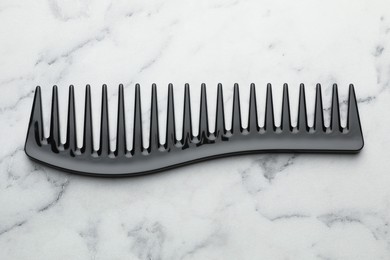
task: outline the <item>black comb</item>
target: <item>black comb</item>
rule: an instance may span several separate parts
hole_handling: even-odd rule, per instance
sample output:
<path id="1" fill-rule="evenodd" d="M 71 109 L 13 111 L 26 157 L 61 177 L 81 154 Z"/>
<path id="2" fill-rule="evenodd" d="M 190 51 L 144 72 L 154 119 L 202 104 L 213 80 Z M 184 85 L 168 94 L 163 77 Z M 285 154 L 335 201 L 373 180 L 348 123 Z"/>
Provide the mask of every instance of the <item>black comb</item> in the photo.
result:
<path id="1" fill-rule="evenodd" d="M 157 91 L 155 83 L 152 86 L 150 124 L 150 138 L 149 147 L 143 147 L 142 131 L 140 87 L 137 83 L 135 87 L 133 145 L 130 151 L 126 146 L 125 111 L 123 84 L 119 86 L 118 104 L 116 150 L 110 150 L 108 115 L 107 87 L 103 84 L 100 138 L 100 148 L 94 151 L 93 144 L 91 102 L 90 88 L 87 84 L 85 97 L 84 140 L 81 149 L 77 146 L 76 134 L 74 88 L 70 85 L 69 94 L 67 132 L 66 143 L 61 143 L 60 134 L 57 86 L 53 86 L 50 136 L 45 138 L 43 132 L 41 93 L 40 87 L 36 88 L 35 94 L 25 147 L 26 154 L 32 159 L 55 168 L 85 175 L 104 176 L 132 176 L 152 173 L 200 161 L 233 155 L 266 152 L 313 152 L 336 153 L 354 153 L 360 151 L 364 144 L 353 84 L 349 88 L 348 116 L 346 128 L 341 126 L 337 85 L 333 85 L 331 113 L 331 122 L 329 127 L 325 127 L 324 123 L 321 90 L 320 84 L 316 85 L 315 115 L 313 127 L 308 126 L 306 109 L 304 84 L 300 86 L 298 117 L 297 127 L 291 125 L 288 91 L 287 83 L 283 88 L 282 115 L 281 126 L 275 127 L 271 85 L 267 84 L 264 127 L 258 127 L 255 85 L 251 84 L 250 93 L 248 127 L 242 128 L 238 84 L 234 85 L 232 124 L 231 130 L 227 130 L 225 126 L 224 106 L 222 85 L 218 84 L 215 129 L 214 133 L 209 132 L 207 107 L 206 86 L 202 83 L 201 90 L 199 132 L 196 137 L 192 133 L 189 84 L 185 84 L 182 138 L 177 140 L 175 132 L 175 123 L 173 89 L 172 83 L 168 88 L 168 97 L 166 131 L 166 140 L 164 144 L 160 143 L 158 124 Z"/>

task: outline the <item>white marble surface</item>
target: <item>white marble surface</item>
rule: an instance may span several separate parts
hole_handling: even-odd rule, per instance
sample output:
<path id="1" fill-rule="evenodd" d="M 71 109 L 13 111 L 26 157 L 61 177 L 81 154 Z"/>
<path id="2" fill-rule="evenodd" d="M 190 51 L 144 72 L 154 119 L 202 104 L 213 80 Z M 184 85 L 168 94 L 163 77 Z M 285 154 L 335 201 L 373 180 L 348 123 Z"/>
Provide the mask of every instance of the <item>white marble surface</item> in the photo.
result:
<path id="1" fill-rule="evenodd" d="M 1 0 L 0 8 L 0 259 L 328 259 L 390 259 L 390 2 L 385 0 L 374 1 L 320 0 L 285 1 L 257 0 L 166 0 L 134 1 L 48 0 L 26 1 Z M 100 88 L 104 82 L 109 85 L 110 113 L 115 115 L 117 85 L 124 82 L 129 103 L 136 82 L 142 83 L 144 120 L 148 114 L 150 83 L 158 83 L 160 113 L 165 114 L 167 82 L 175 83 L 176 107 L 179 117 L 184 82 L 191 84 L 194 119 L 198 112 L 200 82 L 207 82 L 210 105 L 215 106 L 216 83 L 223 82 L 225 89 L 226 106 L 231 105 L 232 85 L 240 82 L 244 121 L 246 121 L 249 82 L 256 82 L 260 103 L 265 98 L 265 83 L 273 82 L 276 114 L 280 113 L 282 83 L 289 82 L 293 117 L 296 122 L 298 83 L 306 83 L 309 115 L 313 115 L 315 82 L 322 83 L 326 108 L 330 105 L 331 83 L 339 83 L 342 101 L 346 100 L 348 84 L 355 83 L 366 146 L 358 156 L 296 154 L 274 155 L 254 155 L 215 160 L 140 178 L 102 179 L 76 176 L 40 166 L 27 159 L 23 148 L 34 88 L 40 84 L 43 89 L 46 124 L 49 116 L 51 85 L 59 85 L 61 114 L 66 113 L 67 87 L 73 83 L 76 88 L 79 126 L 83 121 L 82 108 L 85 84 L 92 84 L 95 125 L 99 126 Z M 215 112 L 213 108 L 210 112 L 210 122 L 215 118 Z M 115 130 L 115 116 L 111 117 L 112 129 Z M 345 123 L 345 102 L 341 113 Z M 66 121 L 63 115 L 61 122 L 64 131 Z M 131 121 L 131 105 L 128 116 Z"/>

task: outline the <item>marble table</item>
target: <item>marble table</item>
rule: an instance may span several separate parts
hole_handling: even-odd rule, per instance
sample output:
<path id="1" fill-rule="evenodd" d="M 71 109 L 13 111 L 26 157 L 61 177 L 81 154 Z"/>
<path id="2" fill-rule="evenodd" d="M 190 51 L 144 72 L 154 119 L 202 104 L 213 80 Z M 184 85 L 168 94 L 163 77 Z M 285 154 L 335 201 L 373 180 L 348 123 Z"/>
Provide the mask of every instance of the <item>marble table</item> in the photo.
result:
<path id="1" fill-rule="evenodd" d="M 387 0 L 369 1 L 319 1 L 221 0 L 199 1 L 181 0 L 123 1 L 54 0 L 20 1 L 2 0 L 0 7 L 0 259 L 329 259 L 390 259 L 390 4 Z M 355 83 L 366 146 L 358 155 L 285 154 L 259 154 L 214 160 L 139 178 L 105 179 L 78 176 L 41 166 L 27 159 L 23 149 L 34 88 L 38 85 L 42 86 L 45 126 L 48 133 L 51 88 L 55 83 L 59 86 L 61 121 L 61 131 L 65 132 L 67 93 L 69 84 L 75 85 L 78 126 L 82 126 L 84 90 L 86 84 L 92 85 L 94 124 L 98 130 L 101 84 L 108 84 L 111 133 L 115 133 L 117 89 L 119 82 L 125 85 L 128 122 L 132 116 L 132 99 L 135 83 L 141 83 L 145 141 L 147 133 L 151 83 L 158 85 L 161 126 L 164 122 L 168 82 L 174 83 L 178 131 L 181 129 L 183 83 L 190 83 L 194 119 L 193 126 L 196 133 L 200 85 L 206 82 L 210 107 L 214 108 L 217 82 L 224 83 L 226 119 L 230 123 L 233 83 L 240 83 L 243 123 L 247 124 L 249 84 L 253 82 L 257 87 L 260 121 L 264 120 L 265 83 L 273 83 L 276 124 L 280 123 L 282 83 L 289 82 L 293 121 L 297 120 L 298 87 L 301 82 L 306 84 L 309 123 L 313 123 L 315 83 L 322 83 L 326 119 L 328 123 L 332 83 L 339 84 L 342 122 L 346 121 L 346 101 L 349 83 Z M 209 110 L 210 122 L 216 117 L 214 109 Z M 81 139 L 82 129 L 77 130 Z"/>

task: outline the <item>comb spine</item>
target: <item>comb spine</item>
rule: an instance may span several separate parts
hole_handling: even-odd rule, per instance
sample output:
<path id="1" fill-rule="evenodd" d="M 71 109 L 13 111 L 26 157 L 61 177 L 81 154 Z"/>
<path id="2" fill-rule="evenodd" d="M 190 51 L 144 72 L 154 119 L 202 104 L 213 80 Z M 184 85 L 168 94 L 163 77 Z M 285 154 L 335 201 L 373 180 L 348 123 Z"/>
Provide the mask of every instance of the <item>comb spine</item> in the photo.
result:
<path id="1" fill-rule="evenodd" d="M 281 125 L 281 129 L 284 131 L 292 131 L 291 119 L 290 106 L 289 101 L 289 97 L 288 84 L 285 83 L 283 86 L 283 97 L 282 106 Z"/>
<path id="2" fill-rule="evenodd" d="M 158 111 L 157 96 L 157 91 L 156 84 L 152 83 L 152 89 L 151 94 L 152 92 L 151 101 L 151 105 L 150 124 L 150 128 L 149 145 L 148 152 L 155 151 L 153 150 L 158 150 L 160 146 L 159 135 Z"/>
<path id="3" fill-rule="evenodd" d="M 239 88 L 239 86 L 236 82 L 234 85 L 233 101 L 232 118 L 231 134 L 237 134 L 241 133 L 243 129 L 242 128 L 240 105 Z"/>
<path id="4" fill-rule="evenodd" d="M 69 87 L 68 108 L 67 130 L 67 137 L 65 145 L 66 150 L 67 149 L 71 149 L 69 150 L 74 151 L 77 149 L 76 122 L 75 108 L 74 87 L 75 86 L 71 85 Z"/>
<path id="5" fill-rule="evenodd" d="M 339 104 L 338 92 L 338 88 L 337 84 L 333 84 L 332 94 L 332 98 L 331 117 L 331 123 L 330 128 L 333 132 L 336 131 L 341 131 L 340 115 Z"/>
<path id="6" fill-rule="evenodd" d="M 216 113 L 215 130 L 215 134 L 216 138 L 222 138 L 226 133 L 225 119 L 224 110 L 223 90 L 222 84 L 218 82 L 217 93 Z"/>
<path id="7" fill-rule="evenodd" d="M 42 143 L 43 138 L 44 140 L 43 127 L 42 102 L 41 91 L 40 85 L 35 88 L 34 98 L 30 116 L 28 131 L 26 141 L 26 145 L 28 142 L 28 140 L 35 139 L 36 143 L 40 146 Z M 25 149 L 27 148 L 25 145 Z"/>
<path id="8" fill-rule="evenodd" d="M 183 120 L 182 138 L 181 142 L 184 147 L 188 147 L 192 139 L 192 122 L 191 115 L 190 94 L 190 90 L 189 85 L 187 82 L 185 85 L 184 101 Z"/>
<path id="9" fill-rule="evenodd" d="M 84 114 L 85 112 L 84 119 L 84 124 L 83 143 L 82 152 L 84 153 L 91 154 L 94 152 L 93 143 L 93 132 L 92 117 L 92 113 L 91 94 L 90 85 L 86 85 L 85 96 L 85 109 Z"/>
<path id="10" fill-rule="evenodd" d="M 59 117 L 58 98 L 58 89 L 56 85 L 54 85 L 52 91 L 52 99 L 51 112 L 50 131 L 50 135 L 49 142 L 54 152 L 58 152 L 61 144 L 60 135 Z"/>
<path id="11" fill-rule="evenodd" d="M 173 85 L 170 83 L 168 86 L 168 94 L 167 111 L 166 132 L 166 138 L 165 143 L 164 145 L 165 149 L 170 150 L 176 145 L 176 134 L 175 123 L 174 102 Z"/>
<path id="12" fill-rule="evenodd" d="M 208 116 L 207 101 L 206 86 L 203 82 L 201 85 L 201 97 L 200 104 L 199 123 L 199 134 L 198 134 L 200 142 L 202 143 L 209 137 L 210 131 L 209 133 Z"/>
<path id="13" fill-rule="evenodd" d="M 272 87 L 270 83 L 268 83 L 267 86 L 266 100 L 265 119 L 265 123 L 264 127 L 267 132 L 271 130 L 274 131 L 275 131 L 274 115 L 273 108 L 272 88 Z"/>
<path id="14" fill-rule="evenodd" d="M 248 131 L 251 133 L 256 133 L 259 131 L 258 120 L 257 111 L 256 94 L 255 85 L 253 82 L 250 86 L 250 92 L 248 120 Z"/>
<path id="15" fill-rule="evenodd" d="M 300 84 L 299 99 L 298 118 L 298 122 L 297 127 L 299 131 L 308 131 L 307 117 L 306 104 L 305 92 L 305 88 L 304 84 Z"/>
<path id="16" fill-rule="evenodd" d="M 325 130 L 323 111 L 323 106 L 322 95 L 321 86 L 322 85 L 318 84 L 316 86 L 316 95 L 315 106 L 315 110 L 314 127 L 315 131 L 320 131 L 325 132 L 326 128 Z"/>
<path id="17" fill-rule="evenodd" d="M 134 111 L 134 115 L 133 136 L 133 143 L 132 154 L 142 153 L 143 151 L 143 147 L 142 126 L 142 117 L 141 106 L 140 89 L 140 85 L 136 83 L 135 88 L 135 94 Z"/>
<path id="18" fill-rule="evenodd" d="M 118 106 L 117 131 L 116 144 L 116 148 L 115 155 L 117 156 L 121 156 L 126 154 L 127 153 L 126 132 L 125 115 L 124 94 L 124 89 L 122 84 L 120 84 L 118 90 Z"/>

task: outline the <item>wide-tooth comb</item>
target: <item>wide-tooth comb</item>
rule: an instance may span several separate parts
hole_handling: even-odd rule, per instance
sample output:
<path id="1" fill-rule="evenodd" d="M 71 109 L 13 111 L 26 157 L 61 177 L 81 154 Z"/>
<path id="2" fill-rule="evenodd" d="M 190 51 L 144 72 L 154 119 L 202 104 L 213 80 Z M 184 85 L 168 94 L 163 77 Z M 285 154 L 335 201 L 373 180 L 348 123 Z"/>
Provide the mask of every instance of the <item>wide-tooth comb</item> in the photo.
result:
<path id="1" fill-rule="evenodd" d="M 57 86 L 53 86 L 50 137 L 44 138 L 40 87 L 36 88 L 24 151 L 30 158 L 50 166 L 79 174 L 99 176 L 131 176 L 151 173 L 213 158 L 246 153 L 273 152 L 314 152 L 337 153 L 354 153 L 360 151 L 364 144 L 354 87 L 350 85 L 349 94 L 347 126 L 343 128 L 340 123 L 340 115 L 337 85 L 333 85 L 330 127 L 325 127 L 323 113 L 321 86 L 317 83 L 316 90 L 314 121 L 313 127 L 308 127 L 304 84 L 300 86 L 298 113 L 298 121 L 296 126 L 291 126 L 289 98 L 287 83 L 283 87 L 281 126 L 275 127 L 271 84 L 267 85 L 264 128 L 258 125 L 255 85 L 251 83 L 248 122 L 248 128 L 242 127 L 238 84 L 234 85 L 232 116 L 232 127 L 228 130 L 225 126 L 222 84 L 218 84 L 216 109 L 215 132 L 210 132 L 208 122 L 208 112 L 206 92 L 206 85 L 202 83 L 201 90 L 199 125 L 199 135 L 193 136 L 192 127 L 189 84 L 185 84 L 182 136 L 181 140 L 176 139 L 173 91 L 172 83 L 168 87 L 166 134 L 165 143 L 161 145 L 158 126 L 157 89 L 156 84 L 152 85 L 150 121 L 150 136 L 149 147 L 144 147 L 142 140 L 141 97 L 140 87 L 137 83 L 135 87 L 133 137 L 133 146 L 131 150 L 126 147 L 125 107 L 123 85 L 119 85 L 116 148 L 113 152 L 110 147 L 107 92 L 107 86 L 103 84 L 102 95 L 100 140 L 99 149 L 95 150 L 93 144 L 91 98 L 90 85 L 86 86 L 84 117 L 84 140 L 80 149 L 77 145 L 75 112 L 74 87 L 70 85 L 69 92 L 67 132 L 65 145 L 61 143 L 60 134 Z"/>

